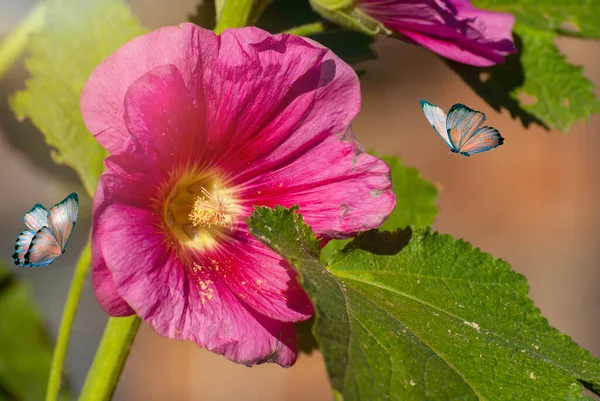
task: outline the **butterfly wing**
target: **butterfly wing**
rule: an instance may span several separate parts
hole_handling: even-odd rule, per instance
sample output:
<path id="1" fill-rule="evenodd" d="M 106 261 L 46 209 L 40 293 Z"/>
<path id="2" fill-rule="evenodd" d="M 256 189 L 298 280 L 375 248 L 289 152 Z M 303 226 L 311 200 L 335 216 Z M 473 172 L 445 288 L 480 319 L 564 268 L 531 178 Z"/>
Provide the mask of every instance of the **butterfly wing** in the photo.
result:
<path id="1" fill-rule="evenodd" d="M 62 201 L 50 209 L 49 216 L 49 227 L 56 239 L 58 245 L 62 252 L 65 248 L 70 238 L 77 219 L 79 202 L 77 193 L 71 193 Z"/>
<path id="2" fill-rule="evenodd" d="M 48 220 L 48 211 L 42 204 L 37 204 L 32 207 L 32 209 L 23 216 L 24 221 L 29 230 L 33 231 L 35 233 L 43 227 L 49 225 Z"/>
<path id="3" fill-rule="evenodd" d="M 420 103 L 423 111 L 425 115 L 429 122 L 438 134 L 451 149 L 454 149 L 454 145 L 453 145 L 448 133 L 446 125 L 447 117 L 444 111 L 439 107 L 428 102 L 424 100 L 421 100 Z"/>
<path id="4" fill-rule="evenodd" d="M 504 139 L 496 128 L 485 126 L 476 131 L 463 145 L 460 149 L 461 154 L 467 156 L 487 151 L 503 144 Z"/>
<path id="5" fill-rule="evenodd" d="M 12 255 L 14 260 L 15 265 L 25 266 L 25 256 L 30 246 L 32 240 L 35 234 L 32 230 L 27 229 L 20 233 L 17 239 L 15 246 L 15 253 Z"/>
<path id="6" fill-rule="evenodd" d="M 26 266 L 39 267 L 46 266 L 53 262 L 53 261 L 64 252 L 60 247 L 58 242 L 53 233 L 48 227 L 43 227 L 37 232 L 36 232 L 31 241 L 29 248 L 24 257 L 24 265 Z"/>
<path id="7" fill-rule="evenodd" d="M 448 112 L 448 117 L 446 123 L 450 138 L 454 146 L 456 151 L 461 152 L 461 148 L 482 125 L 486 119 L 485 113 L 473 110 L 462 104 L 454 104 Z"/>

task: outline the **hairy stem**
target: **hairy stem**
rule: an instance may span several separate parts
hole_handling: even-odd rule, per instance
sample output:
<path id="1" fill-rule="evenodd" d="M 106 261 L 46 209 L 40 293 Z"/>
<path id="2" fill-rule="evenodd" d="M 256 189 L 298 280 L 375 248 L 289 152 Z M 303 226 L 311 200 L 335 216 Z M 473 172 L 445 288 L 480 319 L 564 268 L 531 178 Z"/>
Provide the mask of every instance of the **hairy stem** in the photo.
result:
<path id="1" fill-rule="evenodd" d="M 59 393 L 62 380 L 63 367 L 66 357 L 69 340 L 74 319 L 78 308 L 79 302 L 86 278 L 90 270 L 91 252 L 89 242 L 83 250 L 76 267 L 64 309 L 57 340 L 53 355 L 46 397 L 46 401 L 56 401 Z"/>
<path id="2" fill-rule="evenodd" d="M 285 31 L 282 33 L 292 34 L 300 36 L 309 36 L 314 34 L 321 33 L 325 31 L 325 25 L 321 22 L 317 22 L 298 26 Z"/>
<path id="3" fill-rule="evenodd" d="M 79 397 L 79 401 L 109 401 L 112 397 L 124 365 L 129 353 L 130 348 L 139 327 L 141 320 L 137 315 L 121 318 L 110 317 L 106 327 L 99 347 L 96 352 L 93 363 L 87 376 L 82 390 Z"/>

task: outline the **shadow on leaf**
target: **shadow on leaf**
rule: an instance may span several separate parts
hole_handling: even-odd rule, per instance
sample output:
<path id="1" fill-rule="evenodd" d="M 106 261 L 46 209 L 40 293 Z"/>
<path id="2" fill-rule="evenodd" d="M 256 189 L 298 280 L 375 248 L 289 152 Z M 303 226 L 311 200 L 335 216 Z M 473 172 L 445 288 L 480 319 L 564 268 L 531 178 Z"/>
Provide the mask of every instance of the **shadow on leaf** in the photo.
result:
<path id="1" fill-rule="evenodd" d="M 318 350 L 319 348 L 318 344 L 313 334 L 312 329 L 315 322 L 314 315 L 310 319 L 301 322 L 295 323 L 295 327 L 297 335 L 298 351 L 302 353 L 311 354 L 314 350 Z"/>
<path id="2" fill-rule="evenodd" d="M 391 232 L 386 231 L 382 232 L 375 230 L 371 230 L 360 234 L 351 242 L 341 250 L 342 254 L 354 249 L 359 249 L 378 255 L 394 255 L 400 252 L 411 240 L 413 232 L 411 227 Z"/>
<path id="3" fill-rule="evenodd" d="M 596 395 L 600 395 L 600 387 L 590 382 L 585 381 L 581 379 L 578 379 L 578 380 L 587 390 Z"/>
<path id="4" fill-rule="evenodd" d="M 495 110 L 500 112 L 502 108 L 507 109 L 513 118 L 519 118 L 524 126 L 527 127 L 533 123 L 537 124 L 548 130 L 549 128 L 545 123 L 532 114 L 525 110 L 517 100 L 510 95 L 515 92 L 524 85 L 525 77 L 523 66 L 521 61 L 522 47 L 522 40 L 518 35 L 514 34 L 515 45 L 519 53 L 511 55 L 506 58 L 506 62 L 490 67 L 476 67 L 463 64 L 448 60 L 445 60 L 449 67 L 454 71 L 481 97 Z"/>

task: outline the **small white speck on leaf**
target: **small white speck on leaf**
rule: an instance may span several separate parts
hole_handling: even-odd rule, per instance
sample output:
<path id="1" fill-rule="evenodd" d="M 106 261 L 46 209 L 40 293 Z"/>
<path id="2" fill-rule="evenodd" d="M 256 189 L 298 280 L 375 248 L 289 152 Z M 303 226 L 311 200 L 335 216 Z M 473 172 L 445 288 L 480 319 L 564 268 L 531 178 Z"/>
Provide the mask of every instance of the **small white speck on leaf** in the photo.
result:
<path id="1" fill-rule="evenodd" d="M 416 386 L 416 383 L 411 379 L 409 382 L 410 385 L 414 387 Z"/>
<path id="2" fill-rule="evenodd" d="M 481 331 L 480 328 L 479 324 L 478 324 L 475 322 L 470 322 L 464 321 L 464 324 L 466 324 L 474 328 L 479 332 Z"/>
<path id="3" fill-rule="evenodd" d="M 534 372 L 530 372 L 530 376 L 529 374 L 530 379 L 534 379 L 533 380 L 536 378 Z"/>

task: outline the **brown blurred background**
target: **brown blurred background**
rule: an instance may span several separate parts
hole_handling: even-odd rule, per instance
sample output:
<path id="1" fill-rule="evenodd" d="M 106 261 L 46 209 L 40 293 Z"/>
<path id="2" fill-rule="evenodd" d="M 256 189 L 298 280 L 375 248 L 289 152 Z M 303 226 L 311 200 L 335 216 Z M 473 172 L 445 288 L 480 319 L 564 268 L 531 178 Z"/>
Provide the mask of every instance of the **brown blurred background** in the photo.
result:
<path id="1" fill-rule="evenodd" d="M 435 229 L 469 241 L 477 247 L 509 262 L 515 270 L 526 276 L 531 287 L 530 295 L 551 324 L 600 358 L 600 324 L 597 316 L 600 299 L 596 287 L 600 274 L 600 252 L 598 248 L 600 187 L 600 116 L 594 116 L 588 124 L 578 124 L 568 135 L 535 127 L 526 130 L 506 113 L 496 113 L 436 57 L 425 50 L 395 40 L 381 39 L 374 46 L 380 59 L 361 64 L 368 73 L 362 78 L 363 106 L 353 130 L 365 147 L 402 157 L 406 164 L 418 168 L 425 178 L 438 183 L 441 192 Z M 243 367 L 198 348 L 193 343 L 162 339 L 142 324 L 114 400 L 282 400 L 330 400 L 331 396 L 321 355 L 301 356 L 294 368 L 282 369 L 276 366 Z M 0 83 L 0 182 L 2 193 L 0 246 L 3 263 L 10 265 L 16 235 L 22 228 L 21 215 L 37 202 L 51 206 L 72 190 L 84 194 L 73 172 L 52 162 L 42 136 L 28 123 L 16 123 L 7 105 L 7 96 L 22 87 L 26 74 L 19 63 Z M 418 102 L 422 98 L 448 109 L 453 103 L 461 102 L 487 113 L 489 124 L 499 129 L 506 140 L 505 145 L 488 153 L 468 158 L 452 155 L 424 118 Z M 77 230 L 67 252 L 60 261 L 45 269 L 11 269 L 30 285 L 42 310 L 52 336 L 56 336 L 59 320 L 76 259 L 87 238 L 90 201 L 84 198 Z M 98 307 L 88 284 L 77 320 L 69 353 L 67 370 L 76 391 L 80 389 L 107 318 Z M 180 23 L 194 10 L 197 0 L 132 0 L 131 5 L 143 24 L 150 28 Z M 562 39 L 557 43 L 572 63 L 583 65 L 588 78 L 600 87 L 600 42 Z M 0 37 L 9 32 L 36 1 L 30 0 L 0 0 Z"/>

